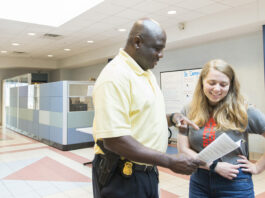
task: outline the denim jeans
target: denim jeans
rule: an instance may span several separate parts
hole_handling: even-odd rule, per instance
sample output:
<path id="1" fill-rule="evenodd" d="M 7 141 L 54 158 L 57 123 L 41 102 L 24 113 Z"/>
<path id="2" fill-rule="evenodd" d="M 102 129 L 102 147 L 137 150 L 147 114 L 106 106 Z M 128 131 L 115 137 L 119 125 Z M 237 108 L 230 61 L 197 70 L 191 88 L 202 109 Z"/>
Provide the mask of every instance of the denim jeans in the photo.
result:
<path id="1" fill-rule="evenodd" d="M 235 179 L 231 180 L 227 179 L 223 177 L 216 173 L 211 173 L 210 171 L 202 169 L 198 169 L 195 173 L 193 173 L 190 179 L 189 196 L 191 198 L 254 198 L 254 194 L 252 176 L 251 174 L 242 172 L 239 168 L 239 173 Z"/>

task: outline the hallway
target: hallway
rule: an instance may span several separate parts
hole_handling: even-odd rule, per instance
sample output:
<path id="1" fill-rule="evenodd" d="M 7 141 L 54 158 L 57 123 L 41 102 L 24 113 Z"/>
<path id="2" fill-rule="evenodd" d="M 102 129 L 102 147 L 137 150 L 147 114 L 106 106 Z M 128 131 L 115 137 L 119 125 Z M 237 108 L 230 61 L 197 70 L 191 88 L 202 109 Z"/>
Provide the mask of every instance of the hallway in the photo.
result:
<path id="1" fill-rule="evenodd" d="M 5 130 L 0 129 L 0 198 L 89 198 L 93 198 L 91 178 L 91 166 L 83 166 L 83 163 L 93 159 L 93 148 L 80 149 L 69 151 L 61 151 L 11 131 L 7 129 Z M 167 198 L 188 197 L 188 189 L 189 177 L 176 174 L 164 168 L 159 168 L 160 172 L 160 185 L 162 198 Z M 265 197 L 265 173 L 253 177 L 257 198 Z M 172 153 L 177 151 L 175 147 L 169 147 L 168 152 Z"/>

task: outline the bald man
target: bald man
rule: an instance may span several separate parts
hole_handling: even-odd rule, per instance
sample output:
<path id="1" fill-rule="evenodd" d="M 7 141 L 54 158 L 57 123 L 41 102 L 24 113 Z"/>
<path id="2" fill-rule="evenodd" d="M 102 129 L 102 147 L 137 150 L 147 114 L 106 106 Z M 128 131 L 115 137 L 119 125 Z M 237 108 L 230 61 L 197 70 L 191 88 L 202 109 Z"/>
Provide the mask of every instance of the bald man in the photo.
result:
<path id="1" fill-rule="evenodd" d="M 201 162 L 184 155 L 169 155 L 165 153 L 167 148 L 168 138 L 168 126 L 177 124 L 184 128 L 190 125 L 195 128 L 198 127 L 183 116 L 179 114 L 166 115 L 164 101 L 161 91 L 156 81 L 155 77 L 151 71 L 162 57 L 166 42 L 166 33 L 157 22 L 148 18 L 137 20 L 130 32 L 125 48 L 120 50 L 119 54 L 109 63 L 105 67 L 98 78 L 93 91 L 93 98 L 95 109 L 95 114 L 93 126 L 93 132 L 96 143 L 95 146 L 95 157 L 93 161 L 93 188 L 94 198 L 155 198 L 159 197 L 158 183 L 158 171 L 156 166 L 160 166 L 168 168 L 177 173 L 186 174 L 190 174 L 197 169 Z"/>

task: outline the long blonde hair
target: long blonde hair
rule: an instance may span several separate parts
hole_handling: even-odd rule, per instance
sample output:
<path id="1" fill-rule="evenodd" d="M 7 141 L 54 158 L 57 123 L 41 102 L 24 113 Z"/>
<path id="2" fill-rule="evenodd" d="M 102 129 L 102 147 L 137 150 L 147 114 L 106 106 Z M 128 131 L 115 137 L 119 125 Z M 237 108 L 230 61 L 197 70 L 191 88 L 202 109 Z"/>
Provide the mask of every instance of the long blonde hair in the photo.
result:
<path id="1" fill-rule="evenodd" d="M 216 129 L 223 130 L 235 130 L 243 132 L 247 126 L 248 121 L 247 110 L 247 106 L 243 97 L 240 92 L 240 85 L 238 80 L 233 69 L 229 64 L 224 61 L 220 59 L 215 59 L 217 60 L 212 60 L 205 64 L 202 70 L 199 78 L 195 90 L 192 100 L 189 106 L 188 114 L 188 118 L 194 121 L 197 125 L 201 127 L 205 125 L 208 121 L 211 115 L 212 115 L 217 125 Z M 208 100 L 204 93 L 203 88 L 203 80 L 208 74 L 211 68 L 212 68 L 225 74 L 230 80 L 230 85 L 229 90 L 227 94 L 224 99 L 217 104 L 214 108 L 208 104 Z"/>

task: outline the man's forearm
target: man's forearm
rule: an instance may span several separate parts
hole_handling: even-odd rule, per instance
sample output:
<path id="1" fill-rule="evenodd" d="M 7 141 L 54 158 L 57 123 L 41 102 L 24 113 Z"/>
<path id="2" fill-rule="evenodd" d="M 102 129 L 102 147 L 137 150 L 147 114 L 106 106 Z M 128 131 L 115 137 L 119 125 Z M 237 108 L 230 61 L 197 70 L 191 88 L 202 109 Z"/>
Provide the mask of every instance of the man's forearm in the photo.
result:
<path id="1" fill-rule="evenodd" d="M 141 144 L 131 136 L 121 136 L 123 137 L 109 138 L 105 138 L 104 141 L 104 146 L 108 149 L 117 154 L 130 160 L 138 162 L 143 163 L 162 166 L 164 167 L 168 167 L 169 165 L 170 156 L 152 149 L 148 148 Z"/>
<path id="2" fill-rule="evenodd" d="M 124 136 L 120 137 L 112 138 L 107 138 L 103 140 L 104 142 L 104 146 L 108 149 L 117 154 L 130 160 L 138 162 L 152 165 L 156 165 L 168 168 L 177 173 L 184 174 L 190 174 L 197 169 L 199 165 L 203 165 L 201 161 L 194 159 L 193 158 L 183 154 L 171 155 L 154 150 L 146 147 L 141 144 L 130 136 Z"/>

